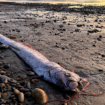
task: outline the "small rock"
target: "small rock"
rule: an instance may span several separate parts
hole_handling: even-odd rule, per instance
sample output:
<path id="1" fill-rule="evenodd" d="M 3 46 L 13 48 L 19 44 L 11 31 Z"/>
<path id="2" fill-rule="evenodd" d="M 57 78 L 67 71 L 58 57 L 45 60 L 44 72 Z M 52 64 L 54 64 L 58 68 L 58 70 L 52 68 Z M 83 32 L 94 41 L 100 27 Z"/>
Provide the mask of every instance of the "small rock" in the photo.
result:
<path id="1" fill-rule="evenodd" d="M 30 98 L 32 94 L 30 93 L 32 92 L 26 92 L 25 95 L 26 97 Z"/>
<path id="2" fill-rule="evenodd" d="M 96 47 L 95 43 L 94 45 L 93 43 L 93 47 Z"/>
<path id="3" fill-rule="evenodd" d="M 29 72 L 28 70 L 27 75 L 32 76 L 36 75 L 35 74 L 34 72 L 30 71 Z"/>
<path id="4" fill-rule="evenodd" d="M 5 57 L 1 56 L 0 57 L 2 59 Z"/>
<path id="5" fill-rule="evenodd" d="M 105 55 L 103 54 L 100 56 L 105 57 Z"/>
<path id="6" fill-rule="evenodd" d="M 6 78 L 5 77 L 4 83 L 7 84 L 8 83 L 8 79 Z"/>
<path id="7" fill-rule="evenodd" d="M 0 87 L 1 89 L 6 87 L 4 83 L 0 83 Z"/>
<path id="8" fill-rule="evenodd" d="M 12 100 L 7 100 L 6 103 L 10 105 L 11 101 Z"/>
<path id="9" fill-rule="evenodd" d="M 24 86 L 27 82 L 28 81 L 24 81 L 19 84 L 23 86 Z"/>
<path id="10" fill-rule="evenodd" d="M 26 88 L 20 88 L 19 90 L 22 92 L 29 92 L 30 90 Z"/>
<path id="11" fill-rule="evenodd" d="M 20 32 L 20 30 L 16 29 L 16 32 Z"/>
<path id="12" fill-rule="evenodd" d="M 10 68 L 10 64 L 4 64 L 3 68 Z"/>
<path id="13" fill-rule="evenodd" d="M 13 87 L 17 86 L 17 85 L 13 83 L 9 84 Z"/>
<path id="14" fill-rule="evenodd" d="M 24 87 L 25 88 L 31 89 L 29 88 L 31 88 L 30 83 L 31 82 L 27 82 Z"/>
<path id="15" fill-rule="evenodd" d="M 66 103 L 62 104 L 65 105 L 69 105 Z"/>
<path id="16" fill-rule="evenodd" d="M 17 95 L 21 92 L 17 89 L 13 88 L 14 94 Z"/>
<path id="17" fill-rule="evenodd" d="M 12 88 L 11 87 L 10 85 L 7 85 L 7 88 L 8 90 Z"/>
<path id="18" fill-rule="evenodd" d="M 1 96 L 2 98 L 6 98 L 7 97 L 7 93 L 2 93 Z"/>
<path id="19" fill-rule="evenodd" d="M 21 42 L 25 42 L 25 40 L 21 40 Z"/>
<path id="20" fill-rule="evenodd" d="M 77 105 L 77 103 L 73 101 L 72 100 L 72 105 Z"/>
<path id="21" fill-rule="evenodd" d="M 10 39 L 17 39 L 17 36 L 10 36 Z"/>
<path id="22" fill-rule="evenodd" d="M 7 23 L 7 21 L 4 21 L 4 23 Z"/>
<path id="23" fill-rule="evenodd" d="M 7 49 L 9 47 L 3 44 L 1 44 L 0 47 L 0 49 Z"/>
<path id="24" fill-rule="evenodd" d="M 4 64 L 2 63 L 4 62 L 0 62 L 0 65 Z"/>
<path id="25" fill-rule="evenodd" d="M 23 88 L 24 87 L 20 85 L 16 86 L 19 88 Z"/>
<path id="26" fill-rule="evenodd" d="M 18 95 L 18 98 L 19 102 L 22 102 L 20 103 L 24 102 L 24 95 L 21 91 Z"/>
<path id="27" fill-rule="evenodd" d="M 32 79 L 31 82 L 33 84 L 39 81 L 37 80 L 39 79 Z"/>
<path id="28" fill-rule="evenodd" d="M 103 72 L 103 70 L 101 69 L 99 69 L 99 72 Z"/>
<path id="29" fill-rule="evenodd" d="M 6 74 L 6 71 L 0 71 L 1 76 L 2 75 Z"/>
<path id="30" fill-rule="evenodd" d="M 0 99 L 0 105 L 4 105 L 6 102 L 6 101 L 2 99 L 1 101 Z"/>
<path id="31" fill-rule="evenodd" d="M 97 38 L 98 41 L 101 41 L 101 38 Z"/>
<path id="32" fill-rule="evenodd" d="M 0 99 L 1 97 L 1 91 L 0 93 Z"/>
<path id="33" fill-rule="evenodd" d="M 32 96 L 36 103 L 41 104 L 42 104 L 46 103 L 48 99 L 46 94 L 42 89 L 36 88 L 32 91 Z"/>
<path id="34" fill-rule="evenodd" d="M 102 35 L 99 35 L 99 38 L 102 38 Z"/>
<path id="35" fill-rule="evenodd" d="M 16 85 L 17 81 L 11 78 L 9 81 L 12 83 L 15 83 Z"/>
<path id="36" fill-rule="evenodd" d="M 75 29 L 75 32 L 80 32 L 80 29 Z"/>

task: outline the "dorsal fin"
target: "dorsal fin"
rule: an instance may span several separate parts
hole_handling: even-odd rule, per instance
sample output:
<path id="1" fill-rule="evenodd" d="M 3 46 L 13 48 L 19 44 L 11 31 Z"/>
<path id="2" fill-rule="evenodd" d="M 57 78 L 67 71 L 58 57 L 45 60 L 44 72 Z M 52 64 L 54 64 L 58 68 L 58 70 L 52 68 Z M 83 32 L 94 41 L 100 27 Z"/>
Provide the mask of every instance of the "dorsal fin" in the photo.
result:
<path id="1" fill-rule="evenodd" d="M 74 74 L 74 69 L 70 72 L 73 72 Z"/>

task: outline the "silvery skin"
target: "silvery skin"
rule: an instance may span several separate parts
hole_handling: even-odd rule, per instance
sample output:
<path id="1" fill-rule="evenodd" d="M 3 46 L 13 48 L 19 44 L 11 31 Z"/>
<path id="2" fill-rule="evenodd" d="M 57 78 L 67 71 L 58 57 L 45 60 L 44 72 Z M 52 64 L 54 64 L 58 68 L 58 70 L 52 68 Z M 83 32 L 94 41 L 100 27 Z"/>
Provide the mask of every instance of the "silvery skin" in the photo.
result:
<path id="1" fill-rule="evenodd" d="M 21 43 L 16 42 L 0 34 L 0 42 L 4 44 L 9 47 L 21 57 L 33 70 L 34 72 L 40 76 L 43 76 L 43 79 L 50 82 L 54 83 L 54 84 L 59 86 L 64 89 L 70 91 L 77 91 L 78 86 L 81 79 L 78 75 L 73 72 L 71 72 L 65 69 L 56 63 L 54 62 L 49 61 L 47 58 L 37 51 L 24 45 Z"/>

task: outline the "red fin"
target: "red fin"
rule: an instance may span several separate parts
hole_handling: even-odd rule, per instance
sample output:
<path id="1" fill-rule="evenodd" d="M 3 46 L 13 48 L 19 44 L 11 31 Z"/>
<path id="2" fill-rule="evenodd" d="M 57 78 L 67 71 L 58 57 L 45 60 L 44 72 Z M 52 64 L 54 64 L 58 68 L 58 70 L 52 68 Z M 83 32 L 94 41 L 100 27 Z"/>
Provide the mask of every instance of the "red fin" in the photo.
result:
<path id="1" fill-rule="evenodd" d="M 70 72 L 73 72 L 74 74 L 74 69 Z"/>
<path id="2" fill-rule="evenodd" d="M 26 43 L 21 43 L 24 45 L 35 50 L 30 44 Z"/>

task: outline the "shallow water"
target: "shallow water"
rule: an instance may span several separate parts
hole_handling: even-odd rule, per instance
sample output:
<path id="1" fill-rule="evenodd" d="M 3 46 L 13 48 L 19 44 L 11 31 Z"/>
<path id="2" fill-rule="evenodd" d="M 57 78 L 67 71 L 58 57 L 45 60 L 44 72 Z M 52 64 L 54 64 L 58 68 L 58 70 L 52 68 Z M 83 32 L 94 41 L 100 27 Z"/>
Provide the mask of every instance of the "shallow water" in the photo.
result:
<path id="1" fill-rule="evenodd" d="M 7 2 L 14 2 L 27 3 L 25 2 L 32 3 L 53 3 L 51 4 L 64 3 L 64 4 L 67 3 L 79 4 L 88 5 L 101 5 L 99 6 L 105 5 L 105 1 L 103 0 L 14 0 L 16 1 L 12 0 L 0 0 L 0 1 Z"/>

